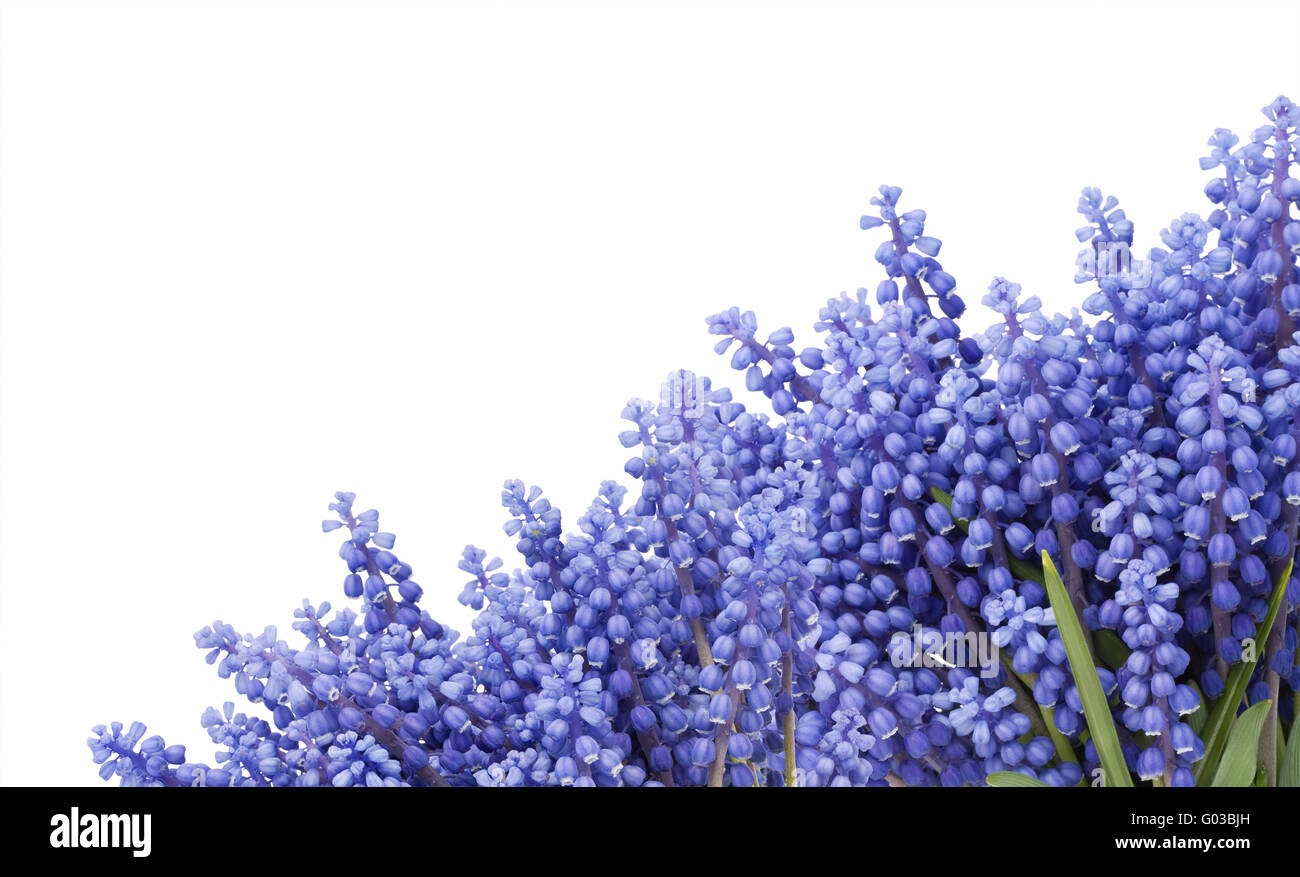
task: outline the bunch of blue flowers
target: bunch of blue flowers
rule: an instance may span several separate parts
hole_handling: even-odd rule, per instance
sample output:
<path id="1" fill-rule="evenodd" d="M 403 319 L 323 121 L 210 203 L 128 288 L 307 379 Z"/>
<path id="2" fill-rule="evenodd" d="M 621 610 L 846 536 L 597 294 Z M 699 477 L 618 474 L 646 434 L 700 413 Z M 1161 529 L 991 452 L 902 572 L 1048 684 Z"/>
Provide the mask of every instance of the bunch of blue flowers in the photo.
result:
<path id="1" fill-rule="evenodd" d="M 902 210 L 900 188 L 882 186 L 861 226 L 886 233 L 874 256 L 886 275 L 877 287 L 827 301 L 815 326 L 821 342 L 799 349 L 787 327 L 761 336 L 754 314 L 733 308 L 706 321 L 748 389 L 770 398 L 771 414 L 753 411 L 702 376 L 672 372 L 658 400 L 628 403 L 622 440 L 635 490 L 607 480 L 571 533 L 538 488 L 507 481 L 501 497 L 522 563 L 513 571 L 475 546 L 464 549 L 462 602 L 478 613 L 464 638 L 421 609 L 422 589 L 374 510 L 356 511 L 353 493 L 336 493 L 324 531 L 341 533 L 346 608 L 304 602 L 293 625 L 306 643 L 291 647 L 273 627 L 250 635 L 217 621 L 194 639 L 257 714 L 209 708 L 202 721 L 218 751 L 210 765 L 134 725 L 97 726 L 88 742 L 102 777 L 129 785 L 350 786 L 929 785 L 1242 782 L 1287 785 L 1300 770 L 1296 584 L 1288 582 L 1300 515 L 1300 220 L 1300 181 L 1292 177 L 1300 108 L 1279 96 L 1245 144 L 1223 129 L 1210 138 L 1209 216 L 1182 214 L 1159 233 L 1162 245 L 1140 259 L 1130 252 L 1135 229 L 1113 197 L 1084 189 L 1078 281 L 1094 287 L 1078 312 L 1050 317 L 1017 283 L 997 277 L 982 300 L 999 318 L 984 334 L 963 336 L 956 321 L 966 310 L 921 209 Z"/>

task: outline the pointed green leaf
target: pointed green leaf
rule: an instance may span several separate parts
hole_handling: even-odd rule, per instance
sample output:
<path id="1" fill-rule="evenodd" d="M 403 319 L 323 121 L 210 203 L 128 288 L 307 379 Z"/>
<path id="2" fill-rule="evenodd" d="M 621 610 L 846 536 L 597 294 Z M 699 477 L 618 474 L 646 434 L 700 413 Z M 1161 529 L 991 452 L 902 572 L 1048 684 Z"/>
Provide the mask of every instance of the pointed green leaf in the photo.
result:
<path id="1" fill-rule="evenodd" d="M 1286 748 L 1278 773 L 1277 780 L 1277 786 L 1295 788 L 1300 787 L 1300 722 L 1293 722 Z"/>
<path id="2" fill-rule="evenodd" d="M 933 497 L 951 511 L 952 498 L 951 494 L 937 487 L 932 487 L 930 492 Z"/>
<path id="3" fill-rule="evenodd" d="M 1049 787 L 1047 783 L 1021 773 L 1010 771 L 1002 771 L 989 774 L 987 780 L 988 786 L 999 787 Z"/>
<path id="4" fill-rule="evenodd" d="M 1213 776 L 1228 740 L 1228 735 L 1238 708 L 1244 697 L 1247 686 L 1255 668 L 1255 662 L 1244 661 L 1232 666 L 1223 692 L 1217 701 L 1201 735 L 1205 745 L 1205 755 L 1197 764 L 1195 773 L 1198 786 L 1205 786 Z M 1285 594 L 1292 571 L 1293 561 L 1290 561 L 1279 579 L 1270 598 L 1267 615 L 1256 630 L 1256 660 L 1261 657 Z"/>
<path id="5" fill-rule="evenodd" d="M 1253 785 L 1256 775 L 1260 733 L 1273 701 L 1266 700 L 1255 704 L 1248 709 L 1234 722 L 1217 771 L 1211 784 L 1215 787 L 1243 787 Z"/>
<path id="6" fill-rule="evenodd" d="M 1046 551 L 1042 555 L 1045 585 L 1082 705 L 1087 726 L 1092 736 L 1106 779 L 1106 785 L 1132 787 L 1132 779 L 1125 762 L 1112 716 L 1089 649 L 1085 632 L 1071 602 L 1065 585 Z"/>

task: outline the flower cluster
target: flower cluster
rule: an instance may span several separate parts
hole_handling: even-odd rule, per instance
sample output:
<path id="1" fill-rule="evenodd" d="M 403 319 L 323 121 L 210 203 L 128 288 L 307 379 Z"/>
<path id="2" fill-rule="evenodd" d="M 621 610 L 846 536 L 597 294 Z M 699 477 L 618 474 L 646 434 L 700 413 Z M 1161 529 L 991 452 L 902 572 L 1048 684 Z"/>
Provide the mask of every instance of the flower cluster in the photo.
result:
<path id="1" fill-rule="evenodd" d="M 290 647 L 272 627 L 254 636 L 217 622 L 194 637 L 220 674 L 267 717 L 209 708 L 202 722 L 219 749 L 211 766 L 133 725 L 98 726 L 89 742 L 102 777 L 152 785 L 982 785 L 991 772 L 1016 771 L 1056 786 L 1086 782 L 1098 764 L 1074 674 L 1036 564 L 1044 551 L 1062 573 L 1072 608 L 1085 623 L 1130 769 L 1143 779 L 1186 786 L 1205 750 L 1193 717 L 1219 696 L 1245 645 L 1261 652 L 1246 700 L 1271 700 L 1283 725 L 1295 721 L 1298 588 L 1293 584 L 1267 643 L 1251 643 L 1277 578 L 1295 554 L 1300 495 L 1299 181 L 1293 177 L 1298 107 L 1278 97 L 1246 145 L 1222 129 L 1210 139 L 1210 215 L 1180 214 L 1142 260 L 1133 255 L 1134 227 L 1112 196 L 1084 189 L 1078 281 L 1093 286 L 1079 313 L 1051 316 L 1016 283 L 997 277 L 981 300 L 998 318 L 985 333 L 964 336 L 956 320 L 966 310 L 922 210 L 900 211 L 901 189 L 883 186 L 860 226 L 887 232 L 874 256 L 886 275 L 876 288 L 828 300 L 815 325 L 821 342 L 799 349 L 789 328 L 761 336 L 754 314 L 733 308 L 706 321 L 748 389 L 770 399 L 771 414 L 756 412 L 693 372 L 670 373 L 659 400 L 629 402 L 621 436 L 634 489 L 606 481 L 572 533 L 538 488 L 507 481 L 501 497 L 521 563 L 513 570 L 475 546 L 464 549 L 460 601 L 478 613 L 464 639 L 421 608 L 422 589 L 374 510 L 354 511 L 354 494 L 337 493 L 324 531 L 340 533 L 347 609 L 304 602 L 293 625 L 306 644 Z"/>

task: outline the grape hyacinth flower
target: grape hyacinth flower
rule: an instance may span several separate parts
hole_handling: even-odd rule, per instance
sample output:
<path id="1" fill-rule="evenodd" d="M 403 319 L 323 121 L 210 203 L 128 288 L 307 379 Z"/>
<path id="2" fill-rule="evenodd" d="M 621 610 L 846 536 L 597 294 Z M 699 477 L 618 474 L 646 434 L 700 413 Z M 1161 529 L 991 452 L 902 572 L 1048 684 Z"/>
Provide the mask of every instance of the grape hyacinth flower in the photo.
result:
<path id="1" fill-rule="evenodd" d="M 1070 315 L 1046 314 L 1041 298 L 998 276 L 980 298 L 995 324 L 972 335 L 955 322 L 967 311 L 923 209 L 904 209 L 901 188 L 881 185 L 859 227 L 883 236 L 873 255 L 883 275 L 874 286 L 828 299 L 813 327 L 821 338 L 799 346 L 789 327 L 762 333 L 755 314 L 735 307 L 707 318 L 707 328 L 764 412 L 688 370 L 670 372 L 657 400 L 632 399 L 623 411 L 626 484 L 606 480 L 571 529 L 538 487 L 507 480 L 500 497 L 518 560 L 511 565 L 472 545 L 462 552 L 460 602 L 476 613 L 464 637 L 428 615 L 422 586 L 374 510 L 356 511 L 354 493 L 336 493 L 322 531 L 341 536 L 343 607 L 305 602 L 294 613 L 295 646 L 271 627 L 245 634 L 218 620 L 195 634 L 195 643 L 252 709 L 208 708 L 201 720 L 217 750 L 209 764 L 133 724 L 97 725 L 88 743 L 102 778 L 134 786 L 967 786 L 1016 780 L 1055 786 L 1084 784 L 1107 759 L 1098 730 L 1112 725 L 1128 774 L 1163 787 L 1204 783 L 1240 706 L 1268 710 L 1258 744 L 1262 776 L 1276 782 L 1278 733 L 1296 735 L 1300 585 L 1287 582 L 1300 520 L 1300 224 L 1295 161 L 1297 106 L 1279 97 L 1246 143 L 1221 128 L 1209 138 L 1208 215 L 1180 211 L 1139 259 L 1136 227 L 1114 197 L 1088 187 L 1080 195 L 1078 282 L 1092 287 Z M 1066 596 L 1049 595 L 1048 565 Z"/>

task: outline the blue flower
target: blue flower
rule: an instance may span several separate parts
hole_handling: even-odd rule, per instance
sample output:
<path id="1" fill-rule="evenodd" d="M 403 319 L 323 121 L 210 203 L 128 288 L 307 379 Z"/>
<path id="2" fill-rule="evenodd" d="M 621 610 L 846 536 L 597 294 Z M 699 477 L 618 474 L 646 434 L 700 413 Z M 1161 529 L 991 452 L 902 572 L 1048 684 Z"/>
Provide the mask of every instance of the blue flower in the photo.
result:
<path id="1" fill-rule="evenodd" d="M 98 725 L 87 742 L 102 776 L 129 785 L 302 786 L 983 785 L 991 772 L 1018 771 L 1052 785 L 1076 785 L 1097 763 L 1075 681 L 1045 591 L 1022 566 L 1046 552 L 1062 572 L 1072 608 L 1098 637 L 1113 630 L 1129 654 L 1097 670 L 1137 777 L 1188 786 L 1205 748 L 1187 718 L 1217 696 L 1267 610 L 1272 584 L 1295 554 L 1300 505 L 1300 273 L 1300 225 L 1291 216 L 1300 188 L 1292 173 L 1297 107 L 1279 97 L 1246 143 L 1222 128 L 1209 139 L 1209 215 L 1182 213 L 1158 232 L 1160 246 L 1138 253 L 1136 228 L 1115 197 L 1083 189 L 1077 281 L 1094 286 L 1070 315 L 1050 314 L 1016 282 L 996 276 L 981 299 L 994 325 L 969 335 L 955 321 L 965 310 L 924 210 L 903 208 L 899 187 L 881 186 L 859 226 L 880 234 L 872 285 L 826 300 L 813 327 L 819 338 L 798 347 L 789 327 L 760 333 L 757 315 L 734 307 L 707 317 L 708 332 L 768 411 L 753 410 L 707 378 L 682 368 L 669 372 L 655 399 L 632 399 L 622 410 L 629 485 L 604 481 L 586 510 L 567 523 L 539 488 L 511 479 L 500 492 L 514 564 L 469 545 L 462 551 L 460 602 L 475 613 L 465 637 L 434 620 L 420 604 L 433 579 L 418 580 L 374 509 L 357 511 L 354 493 L 336 492 L 321 530 L 339 541 L 344 606 L 304 601 L 293 613 L 294 646 L 269 627 L 248 635 L 219 620 L 195 633 L 195 645 L 255 710 L 209 708 L 202 722 L 216 748 L 212 766 L 132 724 Z M 1289 610 L 1263 648 L 1247 696 L 1277 700 L 1280 720 L 1293 723 L 1300 632 Z M 997 649 L 985 654 L 942 647 L 957 642 Z"/>

